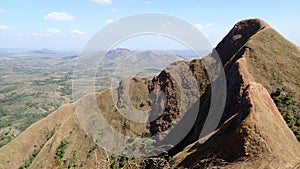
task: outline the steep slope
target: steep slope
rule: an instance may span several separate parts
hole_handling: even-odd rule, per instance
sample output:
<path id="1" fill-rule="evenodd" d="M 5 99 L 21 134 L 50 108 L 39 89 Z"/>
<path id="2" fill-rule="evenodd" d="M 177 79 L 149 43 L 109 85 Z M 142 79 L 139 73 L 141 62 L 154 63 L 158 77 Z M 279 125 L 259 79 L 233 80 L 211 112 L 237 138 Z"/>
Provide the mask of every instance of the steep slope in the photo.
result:
<path id="1" fill-rule="evenodd" d="M 99 168 L 109 167 L 113 162 L 118 162 L 118 158 L 114 156 L 100 147 L 97 147 L 95 143 L 86 134 L 82 128 L 78 120 L 75 112 L 75 108 L 79 103 L 74 103 L 65 105 L 45 118 L 31 126 L 19 136 L 8 144 L 4 146 L 0 149 L 0 168 L 18 168 L 22 166 L 25 168 L 29 166 L 32 168 Z M 133 136 L 140 136 L 148 131 L 145 124 L 139 124 L 131 122 L 120 115 L 114 107 L 114 104 L 111 96 L 112 90 L 109 89 L 102 92 L 88 95 L 81 99 L 88 100 L 95 95 L 99 107 L 102 111 L 108 123 L 121 133 Z M 147 85 L 145 85 L 145 78 L 137 79 L 132 81 L 131 85 L 141 89 L 136 92 L 131 92 L 131 98 L 142 93 L 147 93 Z M 134 99 L 134 101 L 138 103 L 145 100 Z"/>
<path id="2" fill-rule="evenodd" d="M 47 135 L 54 129 L 58 126 L 63 123 L 63 121 L 68 119 L 72 113 L 72 105 L 68 104 L 70 105 L 65 105 L 52 114 L 31 126 L 26 130 L 22 134 L 7 145 L 3 146 L 1 149 L 0 157 L 1 156 L 0 168 L 8 168 L 9 166 L 12 168 L 17 168 L 21 165 L 23 160 L 27 159 L 34 151 L 35 147 L 39 147 L 44 144 L 47 140 Z"/>
<path id="3" fill-rule="evenodd" d="M 241 108 L 241 112 L 231 118 L 218 130 L 211 135 L 196 142 L 185 148 L 185 150 L 181 152 L 174 157 L 174 161 L 178 163 L 179 160 L 180 162 L 179 166 L 197 168 L 213 167 L 215 165 L 226 168 L 242 168 L 246 167 L 251 168 L 264 168 L 268 167 L 279 168 L 290 168 L 300 164 L 300 154 L 299 152 L 300 146 L 290 129 L 286 125 L 284 120 L 281 116 L 265 88 L 260 84 L 250 82 L 243 94 L 243 98 Z"/>
<path id="4" fill-rule="evenodd" d="M 151 79 L 140 77 L 129 77 L 122 80 L 117 89 L 108 89 L 102 92 L 87 95 L 75 103 L 65 105 L 50 115 L 30 127 L 14 140 L 0 149 L 0 168 L 17 168 L 23 165 L 32 168 L 107 168 L 112 167 L 139 168 L 143 167 L 154 168 L 160 167 L 171 168 L 207 168 L 211 167 L 228 168 L 297 168 L 300 164 L 300 144 L 287 125 L 270 96 L 277 87 L 282 86 L 288 91 L 295 92 L 295 101 L 299 104 L 299 73 L 300 49 L 289 42 L 263 21 L 258 19 L 249 19 L 238 22 L 229 33 L 216 47 L 225 70 L 227 83 L 227 98 L 223 116 L 218 129 L 207 136 L 199 139 L 210 105 L 211 89 L 211 82 L 201 59 L 197 59 L 190 61 L 177 61 L 166 68 L 158 75 Z M 191 112 L 196 111 L 195 122 L 185 138 L 168 152 L 173 157 L 171 161 L 164 157 L 145 159 L 130 159 L 116 156 L 95 145 L 90 137 L 84 131 L 78 120 L 75 112 L 76 108 L 88 109 L 89 103 L 95 95 L 99 109 L 100 109 L 108 123 L 117 131 L 125 135 L 141 137 L 149 134 L 158 135 L 163 144 L 163 140 L 172 134 L 173 126 L 180 125 L 179 118 L 184 114 L 188 117 Z M 133 122 L 122 117 L 118 111 L 123 107 L 126 111 L 126 106 L 130 101 L 135 109 L 148 112 L 154 120 L 149 125 Z M 118 109 L 115 105 L 111 94 L 118 94 L 116 98 Z M 196 91 L 190 90 L 196 83 Z M 193 105 L 184 107 L 182 112 L 182 105 Z M 114 57 L 114 52 L 108 55 Z M 186 88 L 188 92 L 181 93 Z M 191 120 L 188 118 L 183 118 L 183 120 Z M 125 94 L 129 92 L 129 97 Z M 162 113 L 158 117 L 157 113 Z"/>
<path id="5" fill-rule="evenodd" d="M 187 167 L 204 168 L 216 166 L 227 168 L 237 168 L 250 167 L 254 168 L 265 167 L 285 168 L 294 167 L 300 163 L 300 145 L 296 138 L 287 125 L 270 96 L 271 92 L 275 91 L 277 86 L 283 86 L 286 90 L 296 92 L 296 100 L 299 104 L 299 75 L 300 52 L 298 48 L 286 40 L 273 29 L 262 21 L 258 19 L 250 19 L 238 22 L 229 33 L 216 48 L 219 53 L 227 75 L 227 99 L 222 121 L 225 121 L 218 130 L 210 135 L 195 142 L 188 146 L 174 157 L 173 163 L 173 167 Z"/>
<path id="6" fill-rule="evenodd" d="M 300 145 L 294 135 L 288 127 L 266 89 L 260 84 L 250 81 L 242 92 L 242 96 L 240 99 L 239 111 L 228 120 L 216 131 L 210 135 L 188 146 L 181 152 L 176 155 L 173 160 L 173 166 L 180 167 L 204 168 L 216 166 L 227 168 L 244 168 L 242 167 L 255 168 L 266 167 L 285 168 L 294 167 L 300 164 Z"/>
<path id="7" fill-rule="evenodd" d="M 150 93 L 156 90 L 161 90 L 166 96 L 166 109 L 162 110 L 161 116 L 157 119 L 151 122 L 151 134 L 160 134 L 166 131 L 174 124 L 178 123 L 180 113 L 184 114 L 188 113 L 188 109 L 196 102 L 199 97 L 203 95 L 210 82 L 205 66 L 202 60 L 198 59 L 195 59 L 190 61 L 178 61 L 173 63 L 164 70 L 157 76 L 154 77 L 151 82 L 148 86 Z M 156 107 L 152 107 L 152 115 L 158 112 Z M 155 103 L 159 104 L 159 102 L 152 100 L 153 106 Z M 195 79 L 197 84 L 193 83 Z M 193 85 L 197 85 L 195 89 Z M 185 110 L 181 109 L 185 106 Z"/>

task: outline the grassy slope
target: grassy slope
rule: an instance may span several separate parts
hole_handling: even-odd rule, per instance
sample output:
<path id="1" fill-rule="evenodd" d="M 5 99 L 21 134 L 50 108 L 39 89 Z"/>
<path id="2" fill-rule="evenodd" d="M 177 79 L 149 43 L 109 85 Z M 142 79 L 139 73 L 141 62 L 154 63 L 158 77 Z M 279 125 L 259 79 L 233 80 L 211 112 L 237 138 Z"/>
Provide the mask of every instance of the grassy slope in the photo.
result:
<path id="1" fill-rule="evenodd" d="M 284 121 L 270 97 L 269 93 L 274 92 L 277 87 L 281 86 L 295 93 L 295 99 L 299 104 L 300 85 L 299 87 L 300 76 L 299 78 L 300 71 L 299 67 L 300 57 L 300 49 L 285 39 L 272 28 L 268 27 L 251 36 L 249 41 L 242 46 L 240 50 L 245 50 L 240 57 L 235 63 L 239 67 L 239 71 L 243 78 L 243 83 L 242 88 L 246 86 L 254 81 L 263 85 L 263 87 L 258 85 L 251 86 L 249 90 L 251 96 L 250 103 L 254 105 L 249 111 L 248 117 L 237 127 L 237 117 L 235 116 L 229 120 L 217 131 L 207 138 L 204 138 L 189 146 L 175 156 L 173 160 L 173 166 L 182 166 L 186 167 L 194 164 L 199 167 L 199 163 L 203 166 L 223 165 L 226 168 L 238 168 L 247 166 L 251 166 L 255 168 L 261 167 L 261 165 L 268 165 L 275 167 L 288 167 L 288 165 L 295 165 L 300 162 L 300 146 L 292 133 Z M 232 152 L 253 155 L 253 158 L 248 157 L 246 161 L 242 159 L 243 155 L 237 155 L 238 163 L 228 163 L 233 156 Z M 246 135 L 240 135 L 241 139 L 237 138 L 242 130 L 246 130 Z M 241 149 L 235 146 L 240 144 L 245 147 Z M 221 161 L 214 164 L 219 157 Z M 265 87 L 268 91 L 262 88 Z"/>
<path id="2" fill-rule="evenodd" d="M 47 134 L 54 129 L 59 128 L 62 124 L 64 119 L 68 119 L 73 113 L 73 104 L 68 104 L 63 106 L 59 109 L 47 117 L 32 125 L 19 136 L 12 141 L 8 144 L 4 146 L 0 149 L 1 151 L 0 155 L 1 157 L 0 168 L 7 168 L 9 165 L 12 169 L 21 166 L 22 162 L 30 156 L 34 152 L 35 147 L 39 147 L 44 144 L 47 140 Z"/>
<path id="3" fill-rule="evenodd" d="M 80 126 L 75 113 L 73 104 L 67 104 L 44 119 L 31 126 L 10 143 L 0 149 L 0 168 L 18 168 L 34 151 L 38 147 L 42 146 L 42 148 L 30 166 L 32 168 L 64 168 L 69 165 L 73 165 L 71 161 L 75 161 L 75 166 L 84 168 L 103 167 L 109 165 L 109 160 L 108 156 L 103 149 L 99 148 L 94 149 L 94 143 L 85 134 Z M 249 68 L 243 69 L 242 73 L 250 74 L 253 78 L 255 82 L 261 83 L 266 87 L 269 92 L 276 88 L 276 85 L 283 85 L 289 89 L 299 94 L 298 76 L 299 68 L 296 67 L 299 65 L 299 49 L 289 43 L 270 28 L 266 28 L 252 37 L 245 45 L 252 50 L 245 53 L 244 57 L 247 65 L 241 65 Z M 248 129 L 250 134 L 246 137 L 241 137 L 243 143 L 250 141 L 249 145 L 245 146 L 245 152 L 259 151 L 250 146 L 262 147 L 266 148 L 265 153 L 277 156 L 284 161 L 289 161 L 289 158 L 300 156 L 297 152 L 298 148 L 294 143 L 295 138 L 291 134 L 288 128 L 283 123 L 282 119 L 274 109 L 274 105 L 270 106 L 270 99 L 267 92 L 259 85 L 254 84 L 252 88 L 250 87 L 249 92 L 253 91 L 251 97 L 251 103 L 255 104 L 254 108 L 250 110 L 250 116 L 241 124 L 241 128 Z M 119 131 L 129 135 L 141 135 L 148 130 L 145 125 L 138 125 L 122 118 L 117 112 L 113 105 L 110 94 L 113 90 L 107 90 L 97 94 L 99 106 L 103 111 L 108 123 L 115 127 Z M 206 149 L 208 154 L 217 143 L 223 144 L 222 140 L 228 139 L 228 143 L 236 144 L 230 139 L 241 131 L 237 130 L 230 131 L 230 121 L 219 130 L 205 144 L 203 139 L 189 146 L 174 158 L 175 167 L 185 159 L 189 159 L 193 160 L 192 155 L 196 163 L 201 157 L 205 157 L 200 150 Z M 146 81 L 141 80 L 131 85 L 139 90 L 131 91 L 130 96 L 134 103 L 134 106 L 138 108 L 142 102 L 146 102 L 147 94 Z M 54 158 L 56 149 L 64 138 L 69 142 L 64 155 L 62 159 L 63 163 L 59 166 Z M 244 166 L 249 163 L 232 163 L 231 165 L 239 167 Z M 56 132 L 49 140 L 47 136 L 54 128 Z M 282 140 L 278 141 L 278 135 L 287 135 Z M 261 146 L 260 143 L 271 143 L 267 146 Z M 272 157 L 266 157 L 265 161 L 272 160 Z M 289 145 L 288 149 L 281 147 L 286 144 Z M 189 161 L 185 165 L 193 165 Z M 284 54 L 287 59 L 281 59 Z M 225 138 L 226 134 L 232 137 Z M 256 161 L 264 160 L 262 157 Z M 249 78 L 247 83 L 253 80 Z M 287 71 L 281 71 L 282 68 Z M 256 156 L 251 159 L 255 160 Z M 296 54 L 292 53 L 296 50 Z M 127 128 L 124 128 L 124 123 Z"/>
<path id="4" fill-rule="evenodd" d="M 273 29 L 269 27 L 259 32 L 251 38 L 251 40 L 247 42 L 245 46 L 251 47 L 250 53 L 246 56 L 248 63 L 249 71 L 253 76 L 255 81 L 262 84 L 270 93 L 276 91 L 276 87 L 283 87 L 289 92 L 295 93 L 295 101 L 300 103 L 300 84 L 299 86 L 300 78 L 300 71 L 299 67 L 300 63 L 300 49 L 280 35 L 280 34 Z M 296 112 L 300 112 L 299 108 Z"/>
<path id="5" fill-rule="evenodd" d="M 216 165 L 220 167 L 229 168 L 237 168 L 250 167 L 254 168 L 265 167 L 283 167 L 285 168 L 294 166 L 300 163 L 300 146 L 297 140 L 284 121 L 270 97 L 268 92 L 262 85 L 251 82 L 245 92 L 247 94 L 247 98 L 252 106 L 248 111 L 249 115 L 240 123 L 241 115 L 235 115 L 227 121 L 224 124 L 221 128 L 210 135 L 188 146 L 181 152 L 176 155 L 172 160 L 172 167 L 197 167 L 201 166 L 212 167 Z"/>
<path id="6" fill-rule="evenodd" d="M 108 166 L 111 162 L 109 160 L 110 155 L 106 154 L 104 150 L 99 147 L 95 147 L 95 145 L 90 138 L 86 135 L 81 126 L 74 111 L 74 104 L 67 104 L 40 121 L 32 125 L 19 136 L 11 142 L 4 146 L 0 150 L 0 168 L 17 168 L 22 165 L 25 160 L 29 158 L 36 148 L 41 147 L 40 151 L 34 159 L 29 168 L 64 168 L 69 167 L 96 168 Z M 141 136 L 143 133 L 148 132 L 146 126 L 128 121 L 121 117 L 121 116 L 114 107 L 111 95 L 111 90 L 107 90 L 96 94 L 98 104 L 108 122 L 112 126 L 118 131 L 125 134 L 134 136 L 135 135 Z M 62 140 L 68 140 L 68 144 L 60 164 L 55 158 L 55 153 Z M 143 87 L 146 81 L 142 80 L 131 85 L 141 88 L 137 92 L 146 92 L 147 88 Z M 54 128 L 55 132 L 53 136 L 47 140 L 47 136 Z M 140 94 L 134 92 L 130 94 L 133 97 Z M 134 100 L 137 102 L 141 102 L 145 100 Z M 82 99 L 87 99 L 91 96 L 85 96 L 87 97 Z M 124 122 L 127 127 L 124 129 Z"/>

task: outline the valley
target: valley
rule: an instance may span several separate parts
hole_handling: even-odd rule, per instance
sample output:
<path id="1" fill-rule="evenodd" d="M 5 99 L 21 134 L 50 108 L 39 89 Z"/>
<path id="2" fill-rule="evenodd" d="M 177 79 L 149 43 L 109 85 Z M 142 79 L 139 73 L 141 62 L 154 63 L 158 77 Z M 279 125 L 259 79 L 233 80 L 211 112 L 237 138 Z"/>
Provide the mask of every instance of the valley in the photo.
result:
<path id="1" fill-rule="evenodd" d="M 87 67 L 92 70 L 98 69 L 97 74 L 83 73 L 76 77 L 71 73 L 74 68 L 82 66 L 76 62 L 77 55 L 70 54 L 53 57 L 45 56 L 48 50 L 39 51 L 36 59 L 26 56 L 17 59 L 11 56 L 1 56 L 1 104 L 1 129 L 0 168 L 166 168 L 222 168 L 226 169 L 239 168 L 300 168 L 300 147 L 299 140 L 300 122 L 299 114 L 300 92 L 299 80 L 300 49 L 285 38 L 263 20 L 255 18 L 238 21 L 210 54 L 198 58 L 184 59 L 176 54 L 153 51 L 132 51 L 122 48 L 117 48 L 106 53 L 104 51 L 90 54 L 91 57 L 81 58 L 81 62 L 91 64 L 100 63 L 99 67 Z M 210 114 L 214 90 L 218 91 L 216 103 L 224 103 L 224 108 L 216 129 L 210 130 L 206 128 L 206 121 L 215 121 L 218 111 L 215 106 Z M 95 91 L 83 94 L 80 87 L 91 83 L 95 83 Z M 132 118 L 153 120 L 143 123 L 122 117 L 137 112 Z M 221 82 L 221 66 L 225 69 L 225 82 Z M 147 66 L 146 62 L 158 66 L 143 72 Z M 211 73 L 207 71 L 204 63 L 213 68 Z M 226 98 L 222 98 L 222 89 L 226 90 Z M 73 92 L 74 87 L 79 87 L 78 93 Z M 74 93 L 79 100 L 72 101 Z M 102 56 L 103 60 L 97 61 L 98 56 Z M 173 60 L 172 64 L 166 64 L 169 60 Z M 214 88 L 215 83 L 218 87 Z"/>

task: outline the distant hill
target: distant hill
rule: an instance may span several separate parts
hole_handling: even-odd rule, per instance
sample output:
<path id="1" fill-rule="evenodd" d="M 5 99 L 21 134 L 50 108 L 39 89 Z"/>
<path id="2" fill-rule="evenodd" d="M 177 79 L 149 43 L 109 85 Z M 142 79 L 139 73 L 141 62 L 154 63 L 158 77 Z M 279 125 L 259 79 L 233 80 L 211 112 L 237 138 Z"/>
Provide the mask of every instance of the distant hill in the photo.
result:
<path id="1" fill-rule="evenodd" d="M 209 111 L 211 95 L 211 85 L 218 77 L 210 80 L 202 59 L 186 60 L 179 60 L 169 65 L 154 77 L 127 77 L 120 82 L 116 88 L 108 89 L 98 93 L 92 93 L 85 96 L 76 102 L 64 105 L 56 111 L 28 128 L 19 136 L 6 145 L 0 148 L 0 168 L 18 168 L 22 166 L 26 168 L 300 168 L 300 144 L 293 132 L 297 122 L 293 122 L 292 128 L 287 114 L 296 118 L 299 111 L 300 94 L 299 77 L 300 52 L 299 48 L 287 40 L 261 19 L 247 19 L 236 23 L 232 29 L 217 46 L 211 55 L 215 56 L 217 50 L 225 71 L 227 86 L 227 97 L 222 118 L 217 129 L 203 137 L 199 137 Z M 89 111 L 93 106 L 100 109 L 108 124 L 120 133 L 134 137 L 143 137 L 156 134 L 160 136 L 161 145 L 172 133 L 172 129 L 181 124 L 179 119 L 182 115 L 180 111 L 183 105 L 190 105 L 192 101 L 192 106 L 184 108 L 185 115 L 182 120 L 186 120 L 192 112 L 196 113 L 195 122 L 180 143 L 162 155 L 143 159 L 137 159 L 117 156 L 96 145 L 92 140 L 99 137 L 85 133 L 76 116 L 76 111 L 81 110 Z M 151 113 L 150 116 L 162 110 L 162 114 L 149 124 L 137 123 L 124 118 L 119 113 L 121 107 L 125 109 L 129 101 L 136 109 Z M 185 89 L 192 85 L 185 68 L 188 68 L 198 83 L 197 91 L 191 91 L 181 95 L 179 82 L 183 84 Z M 108 54 L 108 59 L 117 58 L 120 53 L 126 53 L 131 52 L 123 49 L 117 49 Z M 135 56 L 146 61 L 151 58 L 152 52 L 137 53 Z M 87 118 L 95 119 L 98 115 L 96 111 L 94 114 L 89 114 Z M 112 98 L 115 93 L 117 97 L 115 106 Z M 281 97 L 281 92 L 287 97 Z M 216 61 L 210 60 L 212 65 Z M 96 126 L 91 123 L 85 125 Z M 96 103 L 91 101 L 96 98 Z M 160 104 L 165 103 L 165 108 Z M 288 93 L 294 93 L 291 97 Z M 197 98 L 192 100 L 186 98 Z M 103 140 L 109 142 L 114 140 Z M 125 87 L 129 83 L 129 88 Z M 281 89 L 278 94 L 277 89 Z"/>
<path id="2" fill-rule="evenodd" d="M 53 54 L 58 53 L 52 50 L 50 50 L 46 48 L 43 49 L 39 50 L 35 50 L 29 51 L 36 54 Z"/>
<path id="3" fill-rule="evenodd" d="M 78 59 L 81 59 L 78 54 L 72 52 L 44 49 L 40 51 L 32 51 L 9 53 L 0 52 L 0 117 L 0 147 L 6 144 L 32 124 L 51 113 L 63 104 L 71 102 L 72 98 L 72 77 L 73 71 Z M 127 69 L 125 74 L 132 71 L 132 75 L 147 76 L 152 77 L 162 69 L 172 60 L 180 58 L 167 52 L 158 54 L 152 51 L 133 51 L 116 49 L 111 51 L 106 55 L 119 52 L 113 57 L 104 57 L 106 53 L 102 51 L 95 53 L 91 58 L 79 60 L 89 65 L 93 64 L 103 56 L 104 64 L 100 64 L 101 70 L 99 69 L 96 79 L 96 90 L 101 91 L 111 87 L 111 74 L 115 74 L 115 82 L 117 83 L 121 80 L 124 73 L 120 69 Z M 160 66 L 157 68 L 153 67 L 142 70 L 152 65 Z M 114 72 L 115 68 L 119 68 L 119 72 Z"/>

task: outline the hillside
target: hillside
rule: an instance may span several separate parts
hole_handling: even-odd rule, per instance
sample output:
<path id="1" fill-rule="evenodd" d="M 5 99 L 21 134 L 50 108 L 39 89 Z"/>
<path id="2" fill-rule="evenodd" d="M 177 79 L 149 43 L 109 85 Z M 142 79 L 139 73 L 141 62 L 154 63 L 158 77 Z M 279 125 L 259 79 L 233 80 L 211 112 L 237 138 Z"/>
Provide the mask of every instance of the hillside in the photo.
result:
<path id="1" fill-rule="evenodd" d="M 207 168 L 215 166 L 221 166 L 224 168 L 237 168 L 250 167 L 254 168 L 265 167 L 285 168 L 294 167 L 300 163 L 300 146 L 294 135 L 288 127 L 270 96 L 270 93 L 275 92 L 277 87 L 282 86 L 287 91 L 293 91 L 295 94 L 295 104 L 299 104 L 299 76 L 300 70 L 298 66 L 300 61 L 300 57 L 299 48 L 289 42 L 268 25 L 259 19 L 251 19 L 242 21 L 236 24 L 229 34 L 220 42 L 216 48 L 223 63 L 227 76 L 227 99 L 223 117 L 224 124 L 221 123 L 221 127 L 212 134 L 193 143 L 188 146 L 181 152 L 176 155 L 173 160 L 173 165 L 179 167 L 194 166 L 191 168 Z M 299 107 L 295 107 L 294 112 L 299 112 Z M 239 39 L 234 39 L 238 35 Z"/>
<path id="2" fill-rule="evenodd" d="M 101 148 L 96 146 L 90 138 L 86 135 L 81 126 L 74 111 L 76 104 L 66 104 L 45 118 L 34 124 L 27 129 L 19 136 L 6 145 L 1 148 L 0 159 L 1 159 L 0 168 L 17 168 L 22 165 L 26 167 L 28 162 L 31 168 L 64 168 L 71 167 L 94 168 L 98 166 L 109 166 L 113 155 L 108 155 L 106 151 Z M 109 123 L 115 127 L 119 132 L 131 132 L 125 134 L 137 135 L 141 136 L 141 134 L 147 131 L 145 125 L 137 125 L 129 122 L 118 114 L 117 115 L 116 109 L 112 109 L 104 107 L 98 107 L 105 111 L 105 116 Z M 105 102 L 108 107 L 113 107 L 112 99 L 108 100 L 106 99 L 111 97 L 111 90 L 107 90 L 96 94 L 98 102 Z M 67 144 L 66 148 L 60 150 L 59 145 Z M 94 95 L 92 94 L 82 99 L 87 100 Z M 59 154 L 60 151 L 65 151 L 61 154 Z"/>
<path id="3" fill-rule="evenodd" d="M 9 53 L 0 52 L 0 139 L 0 148 L 4 145 L 20 134 L 24 130 L 34 123 L 50 114 L 62 105 L 72 101 L 72 78 L 74 69 L 79 56 L 74 52 L 59 51 L 44 49 L 33 51 L 17 51 Z M 139 71 L 144 67 L 152 63 L 159 67 L 163 67 L 167 66 L 166 61 L 160 60 L 158 63 L 156 57 L 165 58 L 165 60 L 173 60 L 178 57 L 174 54 L 160 53 L 153 51 L 132 51 L 125 49 L 117 48 L 106 54 L 102 51 L 96 53 L 88 59 L 79 60 L 88 65 L 92 64 L 101 57 L 104 57 L 96 76 L 96 91 L 102 91 L 110 87 L 111 74 L 113 74 L 116 82 L 120 81 L 123 76 L 123 72 L 138 72 L 138 75 L 145 76 L 153 76 L 161 71 L 161 69 L 151 69 L 144 71 Z M 115 71 L 119 65 L 119 72 Z"/>
<path id="4" fill-rule="evenodd" d="M 260 19 L 247 19 L 237 23 L 218 45 L 212 55 L 217 51 L 225 70 L 227 85 L 227 97 L 222 118 L 219 124 L 219 128 L 204 137 L 199 137 L 209 111 L 211 95 L 211 85 L 217 78 L 210 80 L 202 59 L 174 62 L 153 78 L 141 77 L 129 77 L 121 81 L 115 89 L 108 89 L 98 93 L 92 93 L 85 96 L 76 102 L 64 105 L 60 108 L 43 119 L 32 125 L 16 138 L 6 145 L 0 148 L 0 168 L 17 168 L 21 166 L 27 168 L 166 168 L 300 168 L 300 144 L 284 118 L 284 108 L 278 108 L 270 95 L 279 88 L 283 88 L 283 93 L 294 93 L 293 102 L 288 104 L 296 118 L 299 113 L 300 94 L 299 77 L 300 52 L 299 48 L 288 41 L 270 26 Z M 97 127 L 96 123 L 85 123 L 80 125 L 76 112 L 81 111 L 89 111 L 95 107 L 99 108 L 109 125 L 122 134 L 133 137 L 148 137 L 152 135 L 157 135 L 156 141 L 157 145 L 165 145 L 167 140 L 174 137 L 172 130 L 181 128 L 185 121 L 194 120 L 189 131 L 184 131 L 186 135 L 178 144 L 174 144 L 167 154 L 139 159 L 116 156 L 95 144 L 101 137 L 83 131 L 88 127 Z M 156 119 L 148 124 L 134 122 L 122 117 L 119 111 L 131 110 L 127 107 L 129 101 L 135 109 L 148 113 L 150 119 Z M 85 119 L 95 120 L 98 114 L 94 112 L 88 116 L 79 116 L 80 120 Z M 116 57 L 118 50 L 107 54 L 111 58 Z M 117 104 L 115 105 L 112 96 L 116 96 Z M 94 98 L 97 105 L 90 105 Z M 100 141 L 114 142 L 105 138 Z M 214 65 L 214 60 L 209 61 Z M 130 97 L 125 97 L 128 92 Z M 196 90 L 192 88 L 196 84 Z"/>

